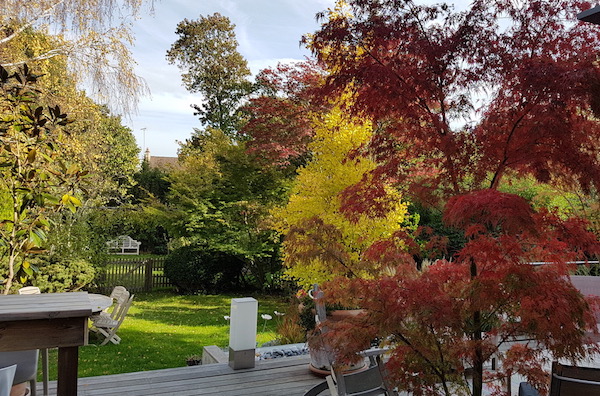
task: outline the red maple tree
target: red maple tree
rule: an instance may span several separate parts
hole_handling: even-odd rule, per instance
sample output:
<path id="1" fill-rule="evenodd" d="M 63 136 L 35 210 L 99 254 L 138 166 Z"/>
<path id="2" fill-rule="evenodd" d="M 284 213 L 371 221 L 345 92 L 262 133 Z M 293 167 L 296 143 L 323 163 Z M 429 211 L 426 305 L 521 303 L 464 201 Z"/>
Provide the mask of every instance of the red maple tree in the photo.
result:
<path id="1" fill-rule="evenodd" d="M 248 145 L 249 154 L 257 154 L 257 159 L 269 166 L 286 167 L 305 163 L 308 153 L 307 146 L 313 135 L 311 113 L 319 110 L 319 105 L 312 99 L 313 91 L 323 79 L 322 72 L 313 60 L 294 64 L 280 64 L 277 68 L 262 70 L 257 77 L 258 95 L 250 100 L 245 109 L 249 116 L 248 121 L 244 126 L 241 133 L 249 138 Z"/>
<path id="2" fill-rule="evenodd" d="M 507 352 L 499 376 L 518 371 L 543 388 L 542 351 L 549 350 L 555 358 L 580 359 L 596 346 L 587 343 L 586 331 L 595 330 L 596 321 L 590 309 L 596 302 L 587 300 L 569 283 L 567 262 L 599 254 L 598 237 L 587 231 L 584 220 L 562 218 L 548 210 L 535 211 L 523 198 L 498 191 L 507 175 L 533 175 L 538 181 L 570 183 L 589 190 L 600 188 L 600 123 L 596 120 L 600 74 L 596 59 L 600 46 L 600 29 L 577 23 L 575 15 L 590 6 L 587 2 L 559 0 L 545 1 L 475 0 L 467 11 L 456 11 L 447 4 L 423 6 L 408 0 L 348 0 L 349 11 L 326 14 L 324 25 L 308 42 L 320 62 L 330 72 L 321 93 L 333 97 L 351 88 L 355 98 L 349 110 L 372 120 L 377 127 L 367 152 L 381 164 L 366 181 L 344 192 L 344 207 L 347 213 L 373 213 L 379 203 L 377 183 L 394 181 L 411 198 L 443 209 L 446 224 L 463 230 L 468 241 L 449 261 L 441 259 L 419 272 L 411 255 L 400 253 L 408 245 L 400 242 L 406 234 L 375 244 L 366 260 L 396 260 L 397 274 L 374 280 L 340 279 L 324 287 L 331 300 L 366 309 L 366 314 L 348 323 L 331 324 L 330 343 L 347 359 L 377 335 L 395 346 L 389 363 L 398 385 L 417 394 L 455 394 L 467 367 L 472 373 L 471 394 L 482 395 L 485 361 L 516 335 L 526 334 L 538 343 L 516 345 Z M 545 261 L 553 264 L 535 268 L 527 262 Z"/>

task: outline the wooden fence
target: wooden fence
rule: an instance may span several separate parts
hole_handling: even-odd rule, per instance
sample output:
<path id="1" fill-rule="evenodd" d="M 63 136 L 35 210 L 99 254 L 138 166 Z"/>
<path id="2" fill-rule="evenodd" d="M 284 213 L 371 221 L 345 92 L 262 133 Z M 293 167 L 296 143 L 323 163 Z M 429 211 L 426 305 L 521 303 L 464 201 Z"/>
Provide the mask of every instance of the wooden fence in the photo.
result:
<path id="1" fill-rule="evenodd" d="M 114 286 L 121 285 L 125 287 L 132 293 L 144 291 L 149 292 L 158 288 L 167 288 L 172 287 L 168 279 L 164 274 L 164 258 L 138 258 L 126 257 L 128 258 L 112 259 L 107 263 L 105 272 L 98 278 L 98 285 L 99 291 L 105 294 L 110 293 Z"/>

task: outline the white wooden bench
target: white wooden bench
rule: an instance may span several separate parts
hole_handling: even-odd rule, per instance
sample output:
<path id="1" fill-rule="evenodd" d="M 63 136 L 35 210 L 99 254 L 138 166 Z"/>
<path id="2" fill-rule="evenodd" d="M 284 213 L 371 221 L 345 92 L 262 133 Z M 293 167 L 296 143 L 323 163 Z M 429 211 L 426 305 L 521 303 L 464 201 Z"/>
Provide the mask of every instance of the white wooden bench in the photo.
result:
<path id="1" fill-rule="evenodd" d="M 125 235 L 120 235 L 116 239 L 108 241 L 106 243 L 108 251 L 113 253 L 120 254 L 126 254 L 139 255 L 139 249 L 141 242 L 133 239 L 129 236 Z"/>

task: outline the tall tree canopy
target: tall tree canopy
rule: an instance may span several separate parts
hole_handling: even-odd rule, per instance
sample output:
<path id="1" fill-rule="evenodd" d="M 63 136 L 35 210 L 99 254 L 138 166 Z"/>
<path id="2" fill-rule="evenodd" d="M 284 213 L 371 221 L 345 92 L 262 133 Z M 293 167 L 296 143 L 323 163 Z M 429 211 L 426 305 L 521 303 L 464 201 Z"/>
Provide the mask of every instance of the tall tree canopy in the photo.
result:
<path id="1" fill-rule="evenodd" d="M 326 111 L 327 106 L 321 106 L 316 101 L 312 100 L 312 92 L 323 80 L 324 71 L 312 60 L 294 64 L 280 64 L 277 68 L 262 70 L 257 76 L 256 81 L 257 93 L 256 97 L 251 98 L 245 108 L 248 115 L 248 122 L 243 126 L 241 133 L 248 136 L 248 148 L 250 153 L 260 154 L 256 157 L 267 166 L 287 167 L 292 169 L 305 164 L 310 156 L 308 145 L 314 135 L 313 126 L 310 114 L 320 111 Z"/>
<path id="2" fill-rule="evenodd" d="M 233 255 L 244 262 L 246 271 L 253 276 L 260 287 L 269 286 L 268 276 L 280 271 L 279 254 L 279 236 L 271 226 L 269 211 L 274 205 L 279 204 L 286 198 L 289 184 L 288 180 L 274 168 L 263 168 L 253 155 L 248 155 L 244 142 L 237 142 L 219 129 L 208 128 L 207 130 L 196 130 L 194 136 L 183 145 L 180 154 L 180 166 L 172 171 L 167 178 L 171 184 L 169 198 L 170 205 L 179 211 L 173 230 L 176 237 L 184 239 L 185 243 L 197 245 L 216 251 Z"/>
<path id="3" fill-rule="evenodd" d="M 202 94 L 203 103 L 199 105 L 192 105 L 200 119 L 206 126 L 219 129 L 231 136 L 239 130 L 241 118 L 239 107 L 242 100 L 251 90 L 251 84 L 248 79 L 250 75 L 246 60 L 237 50 L 238 45 L 234 31 L 235 27 L 227 17 L 216 13 L 209 16 L 201 16 L 196 20 L 185 19 L 178 24 L 176 33 L 179 37 L 167 53 L 167 59 L 171 64 L 175 64 L 183 71 L 182 78 L 184 86 L 191 92 Z"/>
<path id="4" fill-rule="evenodd" d="M 458 394 L 464 368 L 472 368 L 472 395 L 483 394 L 483 362 L 516 334 L 527 333 L 538 342 L 538 347 L 523 344 L 510 349 L 499 375 L 518 371 L 543 387 L 541 351 L 545 348 L 556 358 L 580 359 L 589 352 L 585 332 L 596 328 L 589 304 L 568 281 L 568 261 L 599 253 L 598 238 L 586 230 L 586 223 L 576 219 L 562 219 L 546 209 L 535 211 L 523 198 L 497 191 L 506 175 L 531 175 L 539 181 L 570 183 L 587 189 L 600 187 L 600 125 L 595 116 L 600 70 L 597 65 L 600 37 L 598 29 L 576 23 L 576 14 L 589 5 L 585 1 L 545 1 L 475 0 L 467 11 L 457 12 L 448 4 L 418 5 L 410 0 L 348 0 L 326 15 L 323 27 L 307 41 L 329 74 L 323 92 L 332 98 L 351 88 L 356 98 L 349 111 L 371 120 L 376 127 L 365 152 L 379 164 L 370 177 L 344 191 L 343 208 L 349 216 L 382 211 L 380 184 L 392 182 L 422 202 L 443 208 L 445 224 L 463 232 L 467 242 L 449 261 L 440 259 L 418 272 L 410 256 L 401 254 L 412 242 L 401 234 L 373 245 L 372 258 L 399 264 L 397 274 L 374 280 L 339 281 L 328 284 L 325 291 L 340 301 L 368 309 L 365 315 L 356 319 L 355 326 L 332 325 L 331 340 L 339 352 L 352 359 L 353 345 L 366 346 L 375 335 L 395 342 L 391 362 L 399 386 L 419 394 Z M 523 263 L 542 260 L 552 263 L 539 269 Z"/>
<path id="5" fill-rule="evenodd" d="M 72 159 L 89 172 L 92 180 L 88 193 L 92 203 L 123 202 L 126 198 L 128 186 L 133 183 L 132 176 L 137 167 L 139 150 L 130 129 L 122 126 L 120 117 L 111 115 L 108 108 L 97 104 L 83 91 L 77 87 L 77 79 L 68 66 L 68 57 L 62 54 L 40 59 L 36 58 L 37 54 L 47 52 L 61 45 L 61 39 L 30 27 L 22 31 L 19 36 L 7 43 L 5 49 L 10 49 L 10 54 L 17 58 L 27 59 L 32 73 L 45 76 L 37 81 L 36 87 L 39 91 L 38 100 L 40 104 L 51 105 L 59 104 L 62 110 L 71 115 L 73 121 L 69 126 L 69 134 L 65 139 L 69 142 L 65 147 Z"/>
<path id="6" fill-rule="evenodd" d="M 3 0 L 1 4 L 0 23 L 0 64 L 7 68 L 29 62 L 52 58 L 60 55 L 68 57 L 68 64 L 73 76 L 77 77 L 79 83 L 85 83 L 98 102 L 111 105 L 111 109 L 128 113 L 135 109 L 138 96 L 147 91 L 145 84 L 133 71 L 134 64 L 129 48 L 133 40 L 130 21 L 138 15 L 144 0 L 127 0 L 123 1 L 111 0 L 102 1 L 88 0 L 33 0 L 29 1 Z M 27 41 L 27 51 L 12 51 L 32 28 L 55 37 L 51 47 L 40 46 L 34 41 Z"/>
<path id="7" fill-rule="evenodd" d="M 318 58 L 333 72 L 327 82 L 327 93 L 341 92 L 353 81 L 357 96 L 353 109 L 368 116 L 381 125 L 372 139 L 372 151 L 382 163 L 377 173 L 385 178 L 394 177 L 422 199 L 434 202 L 436 197 L 458 194 L 474 188 L 497 187 L 508 170 L 531 174 L 543 183 L 560 174 L 567 174 L 586 187 L 600 184 L 596 151 L 600 128 L 593 112 L 600 71 L 595 64 L 600 41 L 598 30 L 575 22 L 575 15 L 587 3 L 578 1 L 474 2 L 469 10 L 455 13 L 452 6 L 417 6 L 413 1 L 359 0 L 348 2 L 351 8 L 332 14 L 325 26 L 310 43 Z M 468 183 L 467 175 L 474 176 Z"/>

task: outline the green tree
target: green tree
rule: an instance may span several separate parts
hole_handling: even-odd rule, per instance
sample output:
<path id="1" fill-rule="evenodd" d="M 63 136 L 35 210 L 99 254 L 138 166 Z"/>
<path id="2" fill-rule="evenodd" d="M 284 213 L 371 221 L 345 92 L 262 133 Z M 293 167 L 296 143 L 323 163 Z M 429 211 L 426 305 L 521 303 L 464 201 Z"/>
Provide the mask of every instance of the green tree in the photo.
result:
<path id="1" fill-rule="evenodd" d="M 105 252 L 105 242 L 121 235 L 128 235 L 141 242 L 141 251 L 156 254 L 166 254 L 169 240 L 168 230 L 170 229 L 171 217 L 171 211 L 165 206 L 152 201 L 150 205 L 122 205 L 117 207 L 101 208 L 96 208 L 86 211 L 83 221 L 89 225 L 89 233 L 95 239 L 88 244 L 93 247 L 93 243 L 100 243 L 101 247 Z M 88 259 L 97 264 L 96 256 Z"/>
<path id="2" fill-rule="evenodd" d="M 25 259 L 31 253 L 40 252 L 50 226 L 49 213 L 66 207 L 73 211 L 82 203 L 75 195 L 80 179 L 87 173 L 81 171 L 77 165 L 70 166 L 66 163 L 64 153 L 61 149 L 65 133 L 65 126 L 70 122 L 58 106 L 50 107 L 38 106 L 36 99 L 38 93 L 34 87 L 38 79 L 25 64 L 22 71 L 10 74 L 0 66 L 0 89 L 2 93 L 0 100 L 0 169 L 3 187 L 9 206 L 7 213 L 0 220 L 0 247 L 8 262 L 7 275 L 3 282 L 4 294 L 8 294 L 14 279 L 18 274 L 21 279 L 33 274 L 33 269 Z"/>
<path id="3" fill-rule="evenodd" d="M 84 159 L 89 159 L 89 153 L 93 152 L 96 156 L 92 159 L 93 164 L 87 164 L 86 170 L 92 165 L 96 171 L 91 177 L 98 176 L 94 182 L 104 187 L 95 194 L 107 202 L 122 203 L 127 200 L 130 187 L 135 183 L 134 176 L 139 164 L 139 149 L 131 129 L 122 125 L 120 117 L 111 115 L 106 111 L 101 111 L 100 116 L 100 121 L 96 126 L 95 137 L 101 140 L 94 142 L 87 140 L 85 146 L 90 149 Z M 86 136 L 82 132 L 81 137 Z"/>
<path id="4" fill-rule="evenodd" d="M 39 91 L 37 101 L 42 105 L 59 105 L 64 112 L 71 115 L 73 119 L 69 126 L 69 135 L 65 137 L 67 143 L 66 148 L 74 162 L 90 172 L 89 197 L 88 203 L 103 204 L 109 202 L 122 202 L 126 200 L 128 187 L 133 183 L 132 177 L 138 166 L 139 150 L 130 129 L 123 126 L 119 117 L 112 115 L 107 107 L 96 103 L 77 87 L 77 78 L 68 65 L 68 57 L 60 54 L 47 58 L 39 56 L 61 45 L 61 39 L 30 27 L 21 31 L 19 35 L 0 48 L 0 58 L 4 53 L 12 59 L 26 60 L 31 70 L 45 77 L 37 82 L 36 87 Z"/>
<path id="5" fill-rule="evenodd" d="M 185 19 L 177 25 L 176 34 L 180 37 L 167 52 L 167 59 L 172 64 L 176 64 L 183 72 L 182 77 L 183 83 L 190 92 L 203 94 L 203 105 L 192 105 L 200 119 L 206 126 L 219 129 L 231 136 L 235 135 L 239 129 L 242 118 L 239 108 L 243 98 L 247 96 L 251 90 L 252 85 L 248 79 L 250 73 L 246 61 L 237 49 L 238 44 L 234 32 L 235 27 L 227 17 L 215 14 L 194 20 Z"/>
<path id="6" fill-rule="evenodd" d="M 139 204 L 146 200 L 154 198 L 163 204 L 167 204 L 167 196 L 169 192 L 170 184 L 167 178 L 169 173 L 159 168 L 151 168 L 146 158 L 142 162 L 140 170 L 134 174 L 135 185 L 130 190 L 134 204 Z"/>
<path id="7" fill-rule="evenodd" d="M 234 255 L 244 261 L 246 269 L 251 272 L 258 285 L 267 285 L 269 276 L 280 269 L 280 264 L 278 259 L 279 237 L 271 227 L 269 211 L 273 205 L 285 199 L 289 182 L 273 169 L 262 169 L 253 156 L 248 155 L 244 143 L 236 142 L 219 130 L 210 128 L 205 131 L 197 130 L 195 135 L 181 151 L 181 168 L 174 170 L 169 177 L 171 184 L 170 204 L 181 214 L 175 228 L 176 235 L 184 240 L 184 244 L 190 243 L 205 246 L 212 250 Z"/>

